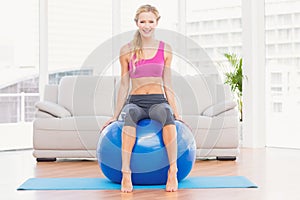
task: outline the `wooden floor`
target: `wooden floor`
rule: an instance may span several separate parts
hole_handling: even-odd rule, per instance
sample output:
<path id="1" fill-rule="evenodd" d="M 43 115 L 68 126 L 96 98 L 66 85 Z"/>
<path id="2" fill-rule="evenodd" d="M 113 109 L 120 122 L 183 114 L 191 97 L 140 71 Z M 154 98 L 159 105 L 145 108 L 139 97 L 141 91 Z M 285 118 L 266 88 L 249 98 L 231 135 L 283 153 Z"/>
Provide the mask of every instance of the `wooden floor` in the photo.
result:
<path id="1" fill-rule="evenodd" d="M 236 200 L 300 200 L 300 150 L 267 148 L 265 149 L 242 149 L 239 157 L 237 161 L 218 161 L 214 160 L 206 161 L 197 161 L 190 175 L 191 176 L 213 176 L 236 175 L 245 176 L 258 185 L 260 187 L 256 189 L 183 189 L 173 193 L 169 193 L 162 190 L 137 190 L 130 194 L 124 194 L 118 191 L 21 191 L 17 191 L 16 188 L 29 178 L 34 177 L 103 177 L 96 161 L 86 160 L 60 160 L 56 162 L 44 163 L 36 163 L 29 150 L 25 151 L 0 152 L 0 200 L 48 200 L 52 199 L 59 200 L 76 200 L 85 199 L 83 200 L 104 199 L 110 200 L 119 199 L 125 200 L 138 199 L 149 199 L 154 200 L 163 199 L 182 199 L 186 200 L 193 199 L 206 200 L 225 199 Z"/>

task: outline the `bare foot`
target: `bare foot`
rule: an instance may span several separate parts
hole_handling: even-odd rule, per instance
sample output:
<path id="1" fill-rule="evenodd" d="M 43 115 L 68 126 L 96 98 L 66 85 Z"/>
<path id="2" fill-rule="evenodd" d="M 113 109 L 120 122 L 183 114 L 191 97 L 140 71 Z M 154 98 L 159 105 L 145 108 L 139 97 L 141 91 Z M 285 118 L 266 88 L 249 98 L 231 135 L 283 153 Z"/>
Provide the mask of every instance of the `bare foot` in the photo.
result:
<path id="1" fill-rule="evenodd" d="M 123 172 L 123 175 L 121 183 L 121 191 L 125 193 L 129 193 L 133 191 L 133 187 L 131 179 L 131 173 L 129 172 Z"/>
<path id="2" fill-rule="evenodd" d="M 169 192 L 174 192 L 178 190 L 178 184 L 177 175 L 177 171 L 171 172 L 170 170 L 168 173 L 168 179 L 166 185 L 166 191 Z"/>

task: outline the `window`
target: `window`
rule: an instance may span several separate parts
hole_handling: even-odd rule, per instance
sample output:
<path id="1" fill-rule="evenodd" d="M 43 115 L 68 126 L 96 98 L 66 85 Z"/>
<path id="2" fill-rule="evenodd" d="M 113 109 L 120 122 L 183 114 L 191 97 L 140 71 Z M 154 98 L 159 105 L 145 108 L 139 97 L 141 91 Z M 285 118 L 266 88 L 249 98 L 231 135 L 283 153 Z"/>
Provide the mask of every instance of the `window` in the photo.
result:
<path id="1" fill-rule="evenodd" d="M 231 52 L 237 54 L 237 55 L 241 53 L 239 52 L 242 52 L 242 48 L 239 46 L 232 46 L 230 47 L 229 48 L 229 52 Z"/>
<path id="2" fill-rule="evenodd" d="M 278 51 L 279 55 L 277 56 L 285 55 L 287 55 L 291 54 L 292 50 L 292 43 L 287 43 L 283 44 L 278 44 Z"/>
<path id="3" fill-rule="evenodd" d="M 282 103 L 278 102 L 274 102 L 276 103 L 273 103 L 273 112 L 277 113 L 281 113 L 282 111 Z"/>
<path id="4" fill-rule="evenodd" d="M 294 51 L 296 54 L 298 52 L 299 54 L 300 50 L 300 43 L 295 43 L 294 46 L 295 50 Z M 300 35 L 299 34 L 299 36 L 300 36 Z"/>
<path id="5" fill-rule="evenodd" d="M 73 71 L 80 70 L 82 65 L 87 57 L 98 47 L 112 36 L 112 1 L 107 1 L 89 0 L 88 2 L 84 0 L 75 0 L 77 1 L 69 0 L 52 0 L 48 2 L 48 37 L 49 43 L 48 48 L 49 56 L 48 60 L 49 72 L 51 74 L 59 72 Z M 91 66 L 92 68 L 97 66 Z"/>
<path id="6" fill-rule="evenodd" d="M 271 91 L 274 92 L 282 92 L 282 87 L 271 87 Z"/>
<path id="7" fill-rule="evenodd" d="M 290 40 L 292 35 L 291 36 L 291 31 L 293 30 L 290 29 L 280 29 L 282 30 L 278 30 L 278 38 L 281 40 L 285 41 L 286 40 Z"/>
<path id="8" fill-rule="evenodd" d="M 298 102 L 300 98 L 300 94 L 297 90 L 298 84 L 297 70 L 300 69 L 298 44 L 299 44 L 300 27 L 299 12 L 300 0 L 265 0 L 265 10 L 266 16 L 265 27 L 267 31 L 265 33 L 267 44 L 266 65 L 266 73 L 269 78 L 266 84 L 267 92 L 266 90 L 267 107 L 271 108 L 267 114 L 266 124 L 267 128 L 267 146 L 283 147 L 296 148 L 300 148 L 300 145 L 295 145 L 295 141 L 300 140 L 300 135 L 294 133 L 297 133 L 299 129 L 299 123 L 294 123 L 294 116 L 297 116 L 299 112 Z M 281 132 L 287 127 L 289 127 L 289 131 L 284 134 Z"/>
<path id="9" fill-rule="evenodd" d="M 265 17 L 265 21 L 268 25 L 268 27 L 273 28 L 271 27 L 276 26 L 276 23 L 274 19 L 275 18 L 277 17 L 274 15 L 270 15 Z M 266 13 L 267 15 L 267 11 L 266 9 Z"/>
<path id="10" fill-rule="evenodd" d="M 299 70 L 300 70 L 300 58 L 296 58 L 295 61 L 296 69 Z"/>
<path id="11" fill-rule="evenodd" d="M 202 24 L 203 29 L 208 30 L 213 30 L 214 28 L 214 21 L 203 21 Z"/>
<path id="12" fill-rule="evenodd" d="M 273 72 L 272 74 L 271 72 L 271 84 L 282 84 L 282 73 L 277 73 Z"/>
<path id="13" fill-rule="evenodd" d="M 37 85 L 37 77 L 39 70 L 39 59 L 38 48 L 39 44 L 38 29 L 38 0 L 30 0 L 26 1 L 18 0 L 14 0 L 10 1 L 1 2 L 0 11 L 0 22 L 1 26 L 0 39 L 0 123 L 32 122 L 33 117 L 34 103 L 39 100 L 39 91 Z"/>
<path id="14" fill-rule="evenodd" d="M 222 43 L 222 44 L 230 42 L 229 41 L 228 33 L 224 33 L 222 34 L 216 34 L 216 40 Z"/>
<path id="15" fill-rule="evenodd" d="M 231 33 L 231 38 L 232 42 L 237 43 L 241 43 L 238 41 L 241 41 L 242 34 L 240 32 L 238 33 Z"/>
<path id="16" fill-rule="evenodd" d="M 217 42 L 216 41 L 216 40 L 214 35 L 209 34 L 207 35 L 203 35 L 199 36 L 201 37 L 199 44 L 200 42 L 200 45 L 211 45 Z"/>
<path id="17" fill-rule="evenodd" d="M 279 14 L 278 17 L 278 24 L 282 26 L 286 26 L 292 24 L 292 15 L 290 14 Z"/>
<path id="18" fill-rule="evenodd" d="M 267 38 L 266 37 L 267 40 L 266 41 L 269 45 L 269 43 L 273 43 L 273 41 L 277 39 L 276 36 L 277 38 L 276 30 L 266 30 L 266 34 Z"/>
<path id="19" fill-rule="evenodd" d="M 266 45 L 266 55 L 269 56 L 274 56 L 276 52 L 276 46 L 274 45 Z"/>
<path id="20" fill-rule="evenodd" d="M 294 21 L 297 22 L 299 22 L 300 20 L 300 13 L 295 13 L 294 17 Z"/>
<path id="21" fill-rule="evenodd" d="M 224 53 L 228 53 L 229 51 L 227 47 L 218 47 L 217 50 L 218 53 L 223 55 Z"/>
<path id="22" fill-rule="evenodd" d="M 216 23 L 217 21 L 216 25 L 217 29 L 221 29 L 228 28 L 228 24 L 229 26 L 228 21 L 227 19 L 223 19 L 221 20 L 217 20 Z"/>
<path id="23" fill-rule="evenodd" d="M 231 20 L 231 25 L 232 29 L 240 29 L 242 25 L 241 23 L 241 19 L 231 19 L 230 22 Z"/>
<path id="24" fill-rule="evenodd" d="M 39 73 L 39 0 L 12 0 L 10 1 L 1 1 L 0 6 L 0 22 L 1 26 L 0 37 L 0 150 L 24 148 L 32 148 L 32 126 L 33 114 L 35 109 L 34 105 L 39 99 L 39 90 L 37 86 L 37 77 Z"/>
<path id="25" fill-rule="evenodd" d="M 191 22 L 191 23 L 187 25 L 187 28 L 188 32 L 193 33 L 195 33 L 199 31 L 199 23 L 197 22 Z"/>
<path id="26" fill-rule="evenodd" d="M 93 70 L 91 69 L 79 69 L 81 70 L 76 70 L 66 71 L 54 73 L 49 74 L 49 84 L 53 84 L 58 85 L 60 81 L 63 76 L 71 76 L 75 75 L 73 76 L 80 75 L 93 75 Z"/>
<path id="27" fill-rule="evenodd" d="M 187 19 L 187 26 L 190 24 L 189 19 L 193 19 L 192 23 L 196 21 L 201 24 L 199 32 L 200 38 L 199 45 L 203 47 L 211 59 L 215 63 L 219 63 L 220 59 L 224 59 L 223 53 L 235 52 L 239 55 L 243 54 L 241 53 L 242 46 L 242 34 L 241 11 L 241 0 L 212 0 L 208 2 L 203 0 L 190 0 L 186 2 L 187 13 L 186 11 Z"/>
<path id="28" fill-rule="evenodd" d="M 300 28 L 296 28 L 294 29 L 295 41 L 296 41 L 300 42 L 300 38 L 296 36 L 299 36 L 300 34 Z"/>
<path id="29" fill-rule="evenodd" d="M 38 77 L 25 80 L 20 80 L 20 81 L 5 87 L 1 88 L 1 92 L 0 97 L 1 101 L 0 106 L 1 113 L 0 114 L 0 123 L 9 123 L 28 122 L 32 122 L 34 118 L 34 113 L 35 109 L 34 104 L 39 101 L 38 86 Z"/>
<path id="30" fill-rule="evenodd" d="M 195 35 L 189 37 L 197 43 L 199 43 L 199 36 L 193 36 Z"/>

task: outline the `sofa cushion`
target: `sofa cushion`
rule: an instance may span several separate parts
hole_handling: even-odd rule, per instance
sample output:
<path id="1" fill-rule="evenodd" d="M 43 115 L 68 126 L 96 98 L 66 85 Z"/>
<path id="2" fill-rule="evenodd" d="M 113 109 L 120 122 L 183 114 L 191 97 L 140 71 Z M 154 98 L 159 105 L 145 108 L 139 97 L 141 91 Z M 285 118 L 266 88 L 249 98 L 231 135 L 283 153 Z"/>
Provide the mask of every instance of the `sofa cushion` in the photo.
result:
<path id="1" fill-rule="evenodd" d="M 204 109 L 211 105 L 215 102 L 215 85 L 208 82 L 204 76 L 200 75 L 191 76 L 187 75 L 188 76 L 175 76 L 171 79 L 173 79 L 173 86 L 175 94 L 176 101 L 179 113 L 183 115 L 200 115 Z"/>
<path id="2" fill-rule="evenodd" d="M 71 113 L 63 107 L 61 105 L 51 102 L 47 101 L 43 101 L 41 102 L 37 102 L 35 105 L 36 109 L 37 107 L 38 109 L 56 117 L 62 118 L 63 117 L 70 117 L 71 115 Z"/>
<path id="3" fill-rule="evenodd" d="M 96 152 L 97 143 L 100 135 L 95 131 L 66 131 L 62 132 L 53 130 L 35 130 L 34 134 L 33 143 L 35 150 L 46 150 L 59 151 L 52 157 L 56 158 L 60 157 L 59 155 L 65 151 L 72 151 L 74 155 L 77 151 L 86 151 L 94 149 Z M 77 154 L 79 157 L 75 156 L 75 158 L 79 158 L 81 154 Z"/>
<path id="4" fill-rule="evenodd" d="M 215 117 L 211 117 L 195 115 L 184 115 L 186 116 L 182 116 L 182 120 L 188 124 L 193 130 L 202 129 L 217 129 L 230 128 L 237 127 L 238 120 L 237 119 L 236 115 Z"/>
<path id="5" fill-rule="evenodd" d="M 195 131 L 195 138 L 197 149 L 209 149 L 211 150 L 220 148 L 223 149 L 237 148 L 239 140 L 238 139 L 238 132 L 236 128 L 225 128 L 223 129 L 210 129 L 208 130 L 204 129 L 200 129 Z"/>
<path id="6" fill-rule="evenodd" d="M 41 118 L 35 119 L 33 126 L 34 126 L 34 129 L 45 130 L 69 131 L 100 131 L 100 130 L 104 124 L 109 118 L 110 117 L 100 116 L 79 116 L 77 117 L 57 118 Z"/>
<path id="7" fill-rule="evenodd" d="M 62 78 L 59 85 L 58 94 L 58 103 L 66 108 L 75 116 L 111 116 L 113 112 L 115 91 L 114 90 L 114 76 L 105 76 L 101 77 L 95 76 L 67 76 Z"/>

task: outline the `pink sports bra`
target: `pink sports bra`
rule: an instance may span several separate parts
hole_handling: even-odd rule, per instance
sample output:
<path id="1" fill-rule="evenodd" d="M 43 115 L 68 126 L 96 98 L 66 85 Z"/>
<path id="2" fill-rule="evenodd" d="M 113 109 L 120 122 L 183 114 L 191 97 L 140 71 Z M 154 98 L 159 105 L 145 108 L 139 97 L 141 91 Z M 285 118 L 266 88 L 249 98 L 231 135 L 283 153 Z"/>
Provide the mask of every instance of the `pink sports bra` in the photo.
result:
<path id="1" fill-rule="evenodd" d="M 161 41 L 160 41 L 158 50 L 157 51 L 154 57 L 149 59 L 142 59 L 135 63 L 135 71 L 133 68 L 133 62 L 136 56 L 134 55 L 129 64 L 129 72 L 130 78 L 152 77 L 162 77 L 165 63 L 164 60 L 164 43 Z"/>

